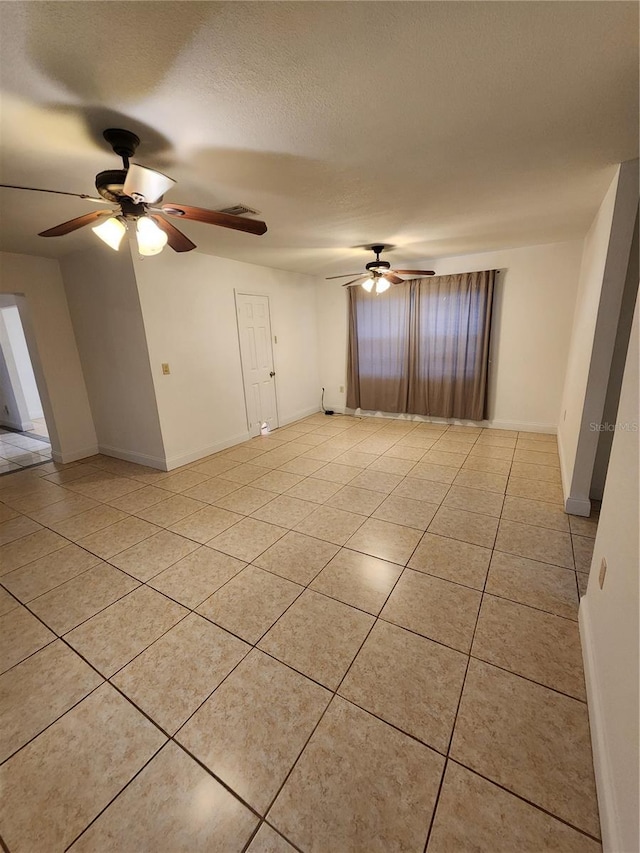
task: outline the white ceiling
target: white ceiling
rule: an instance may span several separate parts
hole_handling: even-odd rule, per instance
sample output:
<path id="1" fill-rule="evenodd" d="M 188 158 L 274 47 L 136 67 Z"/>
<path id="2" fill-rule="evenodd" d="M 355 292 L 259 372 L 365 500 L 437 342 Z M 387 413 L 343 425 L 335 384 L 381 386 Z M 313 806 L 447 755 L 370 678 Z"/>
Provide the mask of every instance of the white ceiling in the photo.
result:
<path id="1" fill-rule="evenodd" d="M 260 210 L 270 229 L 263 238 L 196 223 L 179 223 L 202 251 L 269 266 L 323 275 L 355 271 L 369 258 L 359 246 L 377 241 L 395 245 L 394 265 L 424 264 L 440 256 L 570 239 L 584 235 L 618 162 L 638 155 L 638 5 L 634 2 L 29 2 L 0 3 L 2 42 L 1 182 L 92 193 L 95 173 L 120 164 L 100 135 L 104 127 L 125 126 L 142 136 L 137 162 L 169 172 L 179 183 L 164 200 L 217 208 L 240 202 Z M 2 189 L 2 250 L 56 257 L 95 241 L 89 228 L 63 238 L 39 239 L 37 232 L 95 208 L 79 199 Z"/>

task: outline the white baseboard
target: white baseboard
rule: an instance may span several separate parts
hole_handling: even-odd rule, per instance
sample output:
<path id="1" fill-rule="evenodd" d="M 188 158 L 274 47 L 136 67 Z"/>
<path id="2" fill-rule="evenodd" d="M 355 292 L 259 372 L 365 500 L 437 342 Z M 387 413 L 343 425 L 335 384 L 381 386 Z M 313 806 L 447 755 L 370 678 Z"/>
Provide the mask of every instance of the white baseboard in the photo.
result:
<path id="1" fill-rule="evenodd" d="M 167 469 L 164 457 L 159 457 L 141 453 L 133 452 L 105 445 L 99 445 L 98 452 L 104 455 L 146 466 L 164 471 L 169 469 Z"/>
<path id="2" fill-rule="evenodd" d="M 6 419 L 0 420 L 0 427 L 5 427 L 9 429 L 16 430 L 21 432 L 25 432 L 29 431 L 33 429 L 33 423 L 30 421 L 16 421 L 9 418 L 4 418 Z"/>
<path id="3" fill-rule="evenodd" d="M 565 498 L 564 505 L 565 512 L 569 514 L 585 517 L 589 517 L 591 512 L 591 501 L 588 499 L 583 499 L 570 496 Z"/>
<path id="4" fill-rule="evenodd" d="M 612 770 L 607 747 L 597 673 L 595 667 L 589 618 L 588 597 L 584 595 L 580 601 L 579 614 L 579 624 L 587 697 L 596 786 L 603 846 L 604 853 L 632 853 L 625 850 L 618 827 L 619 821 L 615 799 Z"/>
<path id="5" fill-rule="evenodd" d="M 221 442 L 166 459 L 164 470 L 170 471 L 182 466 L 206 457 L 248 440 L 251 437 L 248 431 Z"/>
<path id="6" fill-rule="evenodd" d="M 481 424 L 487 428 L 493 429 L 516 430 L 526 432 L 552 434 L 557 434 L 557 425 L 548 423 L 528 422 L 501 420 L 490 420 Z"/>
<path id="7" fill-rule="evenodd" d="M 77 461 L 97 454 L 101 451 L 97 445 L 94 445 L 89 447 L 77 450 L 68 451 L 62 452 L 52 449 L 52 457 L 53 461 L 64 464 Z"/>
<path id="8" fill-rule="evenodd" d="M 536 433 L 557 434 L 557 428 L 556 424 L 498 420 L 490 420 L 476 421 L 440 418 L 408 414 L 399 414 L 350 409 L 346 407 L 334 407 L 335 413 L 352 415 L 360 418 L 374 417 L 415 422 L 421 422 L 451 425 L 463 425 L 476 426 L 489 429 L 499 429 L 521 431 Z"/>

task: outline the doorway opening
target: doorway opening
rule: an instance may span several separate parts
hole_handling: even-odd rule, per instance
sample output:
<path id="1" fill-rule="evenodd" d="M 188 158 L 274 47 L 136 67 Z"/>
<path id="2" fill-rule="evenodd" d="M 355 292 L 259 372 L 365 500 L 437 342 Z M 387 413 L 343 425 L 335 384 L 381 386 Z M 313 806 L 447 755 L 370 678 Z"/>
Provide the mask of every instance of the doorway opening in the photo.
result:
<path id="1" fill-rule="evenodd" d="M 235 292 L 240 350 L 248 429 L 250 436 L 258 436 L 263 429 L 269 431 L 279 427 L 277 407 L 274 364 L 270 315 L 269 297 L 264 295 L 254 295 Z"/>
<path id="2" fill-rule="evenodd" d="M 48 429 L 16 298 L 6 294 L 0 300 L 0 475 L 47 462 L 51 460 L 51 448 Z"/>

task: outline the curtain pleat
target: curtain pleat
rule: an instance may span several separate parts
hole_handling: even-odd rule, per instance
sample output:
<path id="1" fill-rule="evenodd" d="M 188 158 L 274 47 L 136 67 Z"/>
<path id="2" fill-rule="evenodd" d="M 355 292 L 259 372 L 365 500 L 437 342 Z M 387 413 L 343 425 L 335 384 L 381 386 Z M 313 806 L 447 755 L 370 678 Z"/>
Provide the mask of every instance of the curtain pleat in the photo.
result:
<path id="1" fill-rule="evenodd" d="M 394 287 L 384 295 L 367 294 L 362 288 L 350 288 L 348 384 L 347 406 L 368 410 L 473 420 L 482 420 L 486 417 L 488 364 L 495 271 L 482 271 L 457 275 L 412 280 Z"/>

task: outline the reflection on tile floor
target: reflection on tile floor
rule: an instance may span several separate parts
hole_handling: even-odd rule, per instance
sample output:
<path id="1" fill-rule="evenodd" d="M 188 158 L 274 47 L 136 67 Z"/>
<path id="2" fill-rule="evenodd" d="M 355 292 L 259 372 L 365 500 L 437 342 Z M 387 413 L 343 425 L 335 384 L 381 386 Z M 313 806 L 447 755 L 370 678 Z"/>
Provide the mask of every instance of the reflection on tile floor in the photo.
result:
<path id="1" fill-rule="evenodd" d="M 51 460 L 51 447 L 46 432 L 42 433 L 39 425 L 36 430 L 24 433 L 11 431 L 0 427 L 0 475 Z"/>
<path id="2" fill-rule="evenodd" d="M 567 517 L 562 510 L 558 461 L 554 436 L 370 418 L 316 415 L 168 474 L 100 455 L 68 466 L 51 462 L 0 477 L 0 786 L 0 834 L 10 853 L 158 850 L 274 853 L 449 853 L 529 850 L 600 851 L 600 836 L 577 619 L 579 597 L 586 587 L 597 520 Z M 16 460 L 34 450 L 16 433 L 1 433 L 0 442 Z"/>

